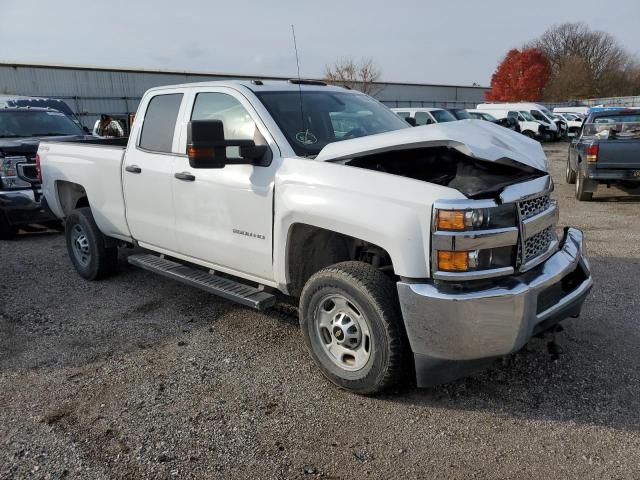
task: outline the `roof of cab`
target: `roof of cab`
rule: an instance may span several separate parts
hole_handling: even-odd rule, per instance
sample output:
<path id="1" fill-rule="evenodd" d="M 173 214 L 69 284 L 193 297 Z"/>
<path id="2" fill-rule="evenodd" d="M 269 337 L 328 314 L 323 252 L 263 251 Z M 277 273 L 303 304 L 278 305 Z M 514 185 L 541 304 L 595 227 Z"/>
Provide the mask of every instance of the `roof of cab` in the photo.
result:
<path id="1" fill-rule="evenodd" d="M 361 93 L 361 92 L 340 86 L 324 85 L 318 83 L 308 84 L 303 83 L 299 85 L 294 78 L 293 80 L 229 80 L 198 82 L 172 85 L 160 86 L 149 89 L 149 92 L 169 89 L 182 88 L 215 87 L 227 87 L 237 89 L 242 86 L 254 92 L 269 91 L 325 91 Z"/>

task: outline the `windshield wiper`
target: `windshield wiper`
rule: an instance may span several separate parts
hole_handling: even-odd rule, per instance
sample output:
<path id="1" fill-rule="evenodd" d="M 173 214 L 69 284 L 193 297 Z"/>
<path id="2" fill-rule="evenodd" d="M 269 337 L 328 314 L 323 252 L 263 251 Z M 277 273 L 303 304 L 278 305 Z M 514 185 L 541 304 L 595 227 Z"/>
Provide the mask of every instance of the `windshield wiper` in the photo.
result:
<path id="1" fill-rule="evenodd" d="M 75 135 L 70 133 L 52 132 L 46 132 L 44 133 L 35 133 L 31 134 L 31 137 L 52 136 L 60 136 Z"/>
<path id="2" fill-rule="evenodd" d="M 24 136 L 22 135 L 16 135 L 12 134 L 10 135 L 0 135 L 0 138 L 21 138 Z"/>

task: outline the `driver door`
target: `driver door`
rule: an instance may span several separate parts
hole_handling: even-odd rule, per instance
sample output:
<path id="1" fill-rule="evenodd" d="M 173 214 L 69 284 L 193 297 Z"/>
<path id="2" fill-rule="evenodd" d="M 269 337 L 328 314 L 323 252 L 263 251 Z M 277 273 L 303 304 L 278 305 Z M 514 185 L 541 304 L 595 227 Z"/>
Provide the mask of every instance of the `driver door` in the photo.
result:
<path id="1" fill-rule="evenodd" d="M 173 187 L 176 233 L 179 253 L 192 258 L 194 262 L 207 264 L 214 269 L 257 280 L 273 280 L 272 248 L 273 194 L 275 171 L 280 163 L 279 150 L 251 105 L 241 94 L 232 89 L 221 87 L 195 90 L 191 98 L 191 108 L 186 109 L 183 121 L 183 133 L 189 120 L 222 120 L 226 139 L 253 140 L 260 144 L 269 144 L 274 158 L 268 167 L 249 165 L 227 165 L 223 168 L 191 168 L 187 155 L 175 157 Z M 230 158 L 239 156 L 237 147 L 228 147 L 226 156 Z M 183 135 L 181 143 L 182 153 L 186 152 L 186 139 Z"/>

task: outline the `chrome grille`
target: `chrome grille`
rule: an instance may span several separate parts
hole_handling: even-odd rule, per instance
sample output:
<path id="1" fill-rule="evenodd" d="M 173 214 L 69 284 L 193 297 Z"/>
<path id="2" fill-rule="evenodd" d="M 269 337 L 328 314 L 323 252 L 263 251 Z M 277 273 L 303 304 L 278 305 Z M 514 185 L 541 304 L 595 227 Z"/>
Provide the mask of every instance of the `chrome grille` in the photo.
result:
<path id="1" fill-rule="evenodd" d="M 532 199 L 520 202 L 518 204 L 519 209 L 522 221 L 534 216 L 544 211 L 550 207 L 550 196 L 551 195 L 548 194 Z"/>
<path id="2" fill-rule="evenodd" d="M 524 261 L 525 263 L 547 252 L 549 249 L 554 238 L 552 225 L 529 238 L 525 240 L 524 249 Z"/>

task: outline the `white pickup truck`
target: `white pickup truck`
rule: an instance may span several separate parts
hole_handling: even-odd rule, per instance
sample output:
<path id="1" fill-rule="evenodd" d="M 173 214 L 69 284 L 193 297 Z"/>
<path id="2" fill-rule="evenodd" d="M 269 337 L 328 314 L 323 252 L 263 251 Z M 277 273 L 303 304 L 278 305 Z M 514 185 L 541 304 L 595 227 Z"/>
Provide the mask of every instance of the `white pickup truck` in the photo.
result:
<path id="1" fill-rule="evenodd" d="M 129 263 L 258 309 L 274 306 L 277 290 L 299 303 L 300 326 L 311 356 L 325 376 L 340 387 L 363 394 L 377 393 L 412 371 L 421 387 L 458 378 L 490 359 L 518 350 L 535 334 L 548 329 L 567 316 L 577 316 L 593 284 L 579 229 L 557 230 L 557 204 L 549 197 L 553 187 L 539 143 L 489 122 L 469 120 L 413 128 L 377 101 L 359 92 L 300 79 L 290 82 L 215 82 L 153 88 L 143 96 L 127 145 L 116 140 L 42 141 L 38 154 L 46 199 L 51 210 L 66 223 L 66 238 L 70 259 L 80 275 L 91 281 L 115 272 L 118 246 L 134 245 L 147 250 L 127 256 Z"/>

